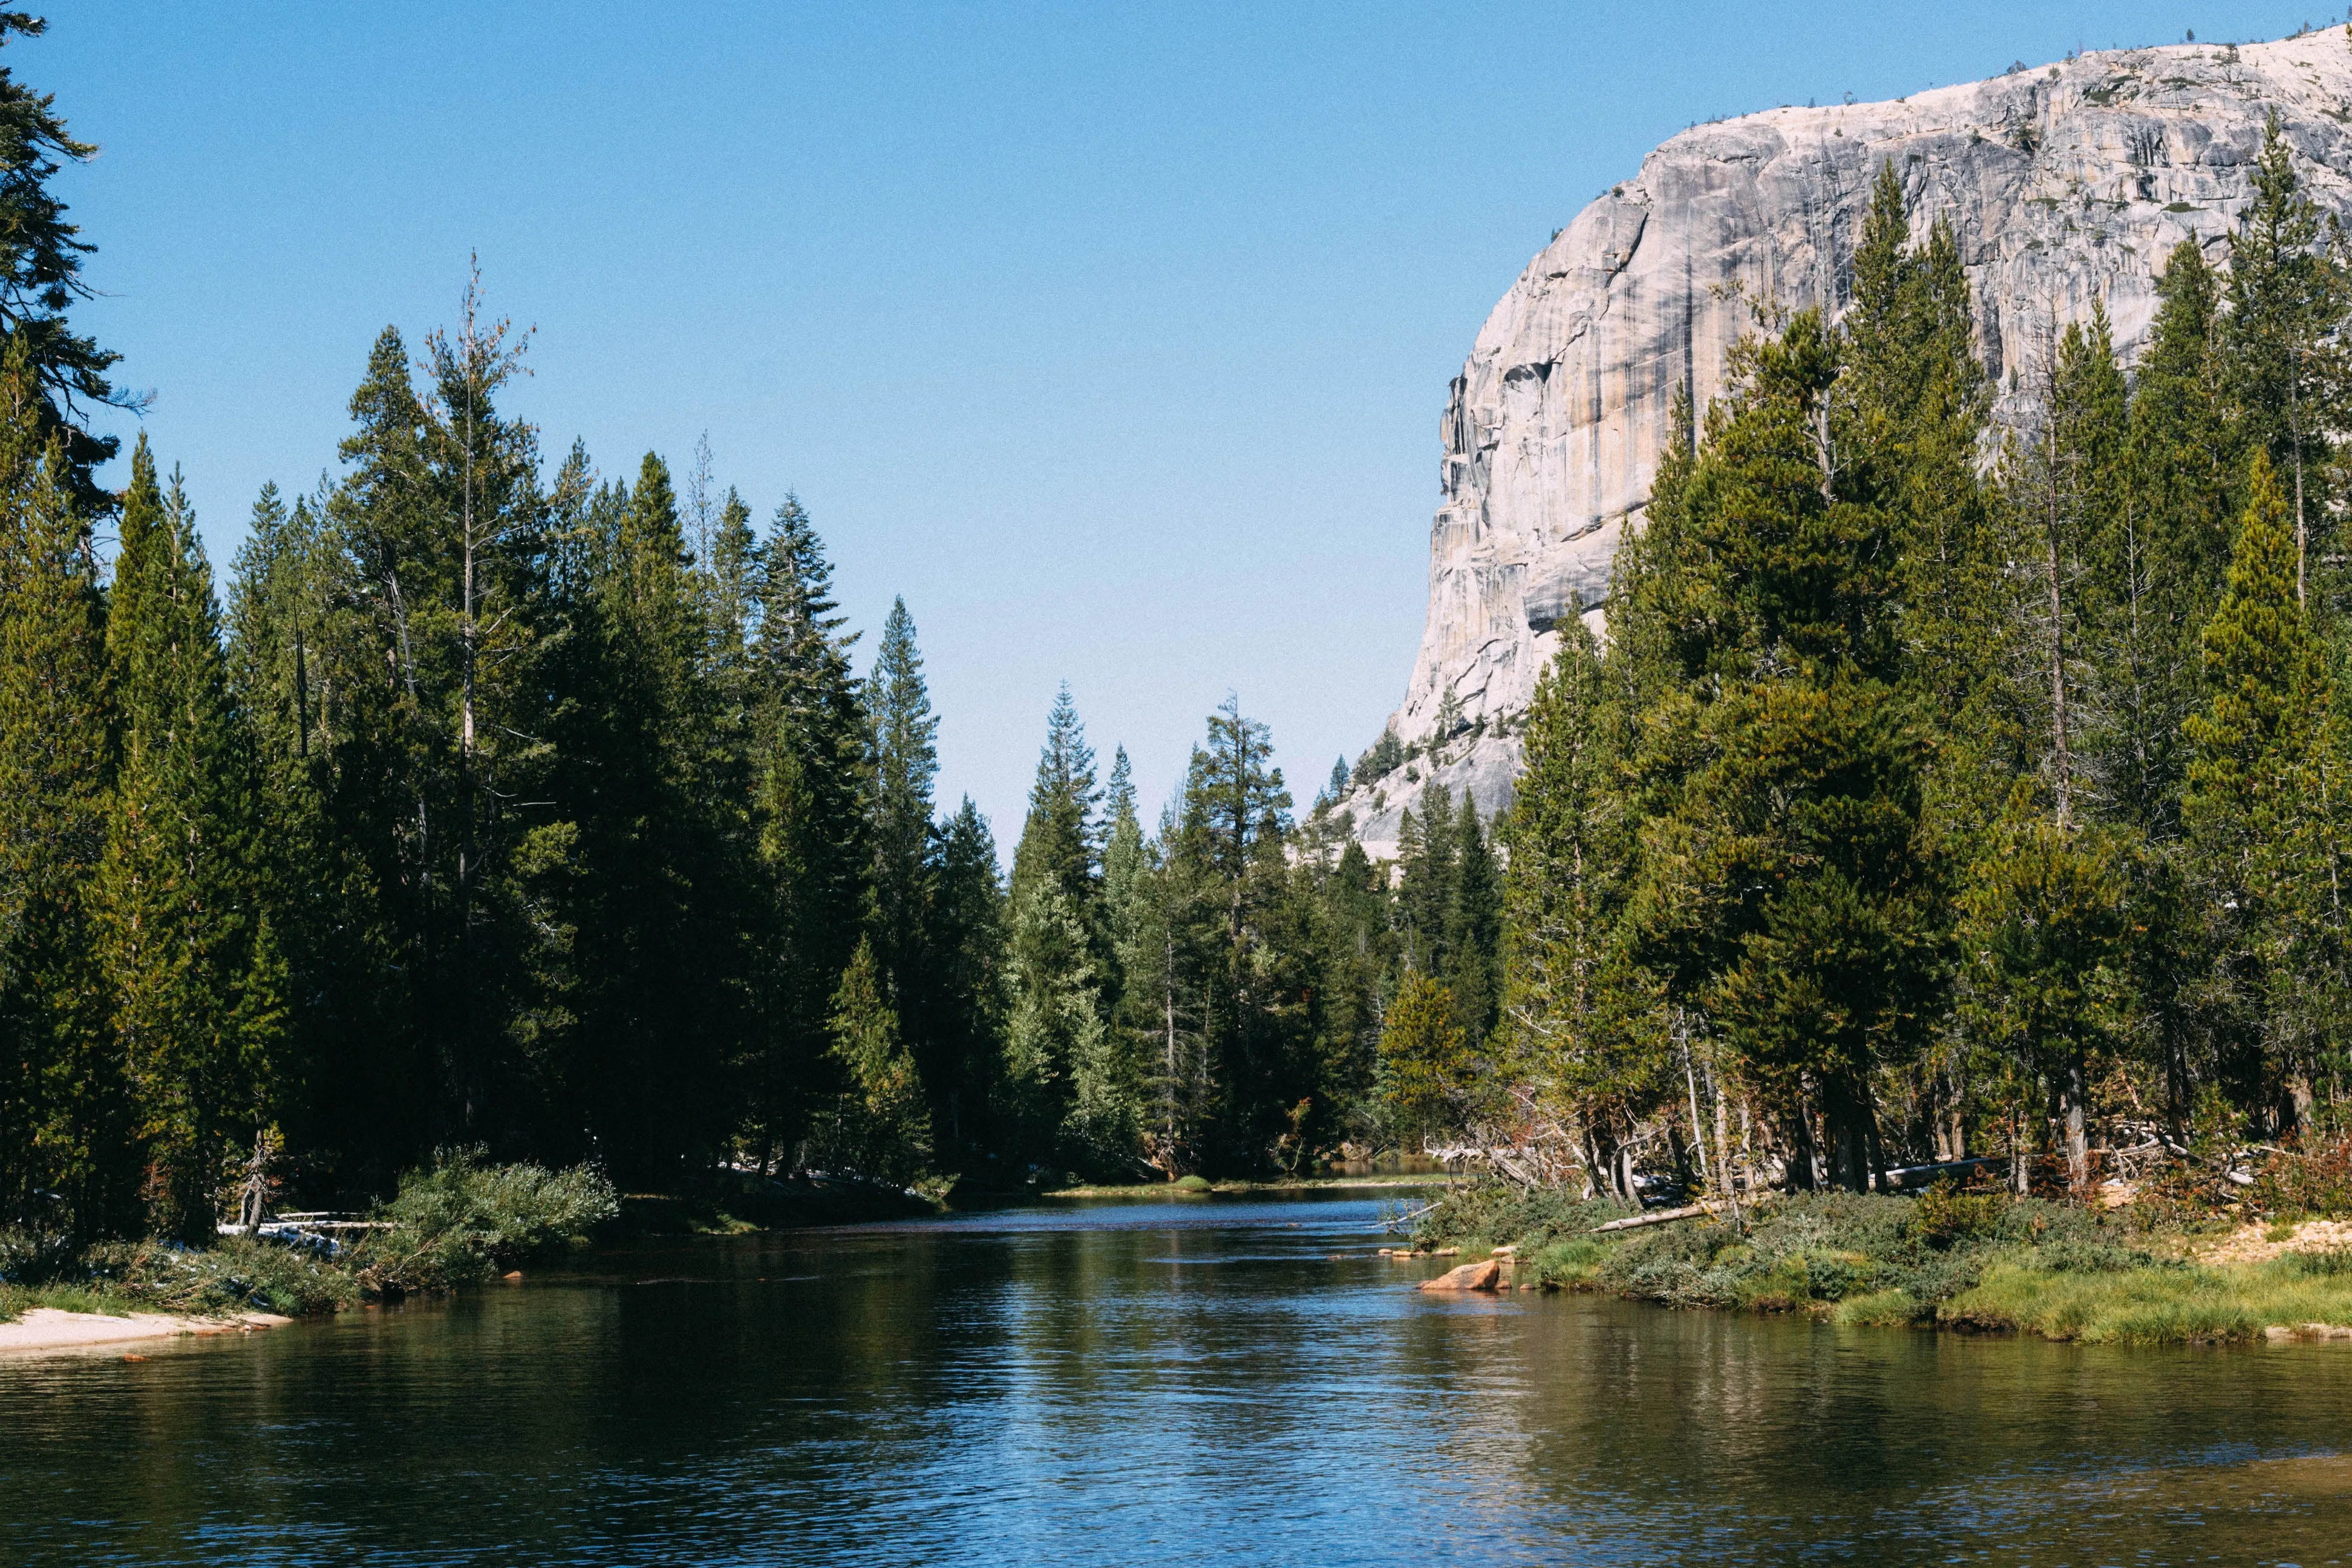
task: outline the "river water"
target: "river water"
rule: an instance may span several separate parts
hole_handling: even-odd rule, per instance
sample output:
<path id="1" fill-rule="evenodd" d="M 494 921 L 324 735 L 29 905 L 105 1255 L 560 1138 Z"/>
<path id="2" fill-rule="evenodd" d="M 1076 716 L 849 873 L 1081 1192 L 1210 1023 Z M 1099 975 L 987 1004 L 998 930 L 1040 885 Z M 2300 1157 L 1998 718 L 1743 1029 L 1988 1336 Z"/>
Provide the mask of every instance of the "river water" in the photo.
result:
<path id="1" fill-rule="evenodd" d="M 688 1242 L 603 1256 L 583 1272 L 234 1339 L 0 1361 L 0 1562 L 61 1564 L 1408 1563 L 2352 1563 L 2352 1345 L 2133 1352 L 1676 1311 L 1580 1296 L 1433 1297 L 1409 1288 L 1431 1268 L 1381 1259 L 1378 1205 L 1334 1200 L 1071 1205 L 865 1229 Z"/>

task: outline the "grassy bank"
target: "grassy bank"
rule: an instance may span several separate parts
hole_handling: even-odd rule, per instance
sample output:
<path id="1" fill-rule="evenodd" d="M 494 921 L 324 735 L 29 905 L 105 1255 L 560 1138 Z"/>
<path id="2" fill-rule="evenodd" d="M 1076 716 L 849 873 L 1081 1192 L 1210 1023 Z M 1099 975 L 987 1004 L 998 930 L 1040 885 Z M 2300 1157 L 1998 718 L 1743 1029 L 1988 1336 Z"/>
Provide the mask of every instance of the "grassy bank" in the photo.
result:
<path id="1" fill-rule="evenodd" d="M 370 1215 L 375 1226 L 334 1250 L 242 1237 L 226 1237 L 202 1248 L 153 1240 L 77 1244 L 68 1237 L 23 1229 L 0 1229 L 0 1321 L 38 1306 L 79 1312 L 158 1312 L 186 1316 L 215 1316 L 257 1310 L 294 1317 L 331 1311 L 363 1301 L 440 1290 L 493 1276 L 547 1252 L 577 1245 L 617 1212 L 614 1191 L 600 1174 L 582 1167 L 556 1172 L 529 1164 L 492 1165 L 474 1152 L 457 1152 L 404 1179 L 396 1196 Z"/>
<path id="2" fill-rule="evenodd" d="M 1856 1324 L 1937 1324 L 1963 1330 L 2036 1332 L 2053 1339 L 2147 1343 L 2242 1341 L 2352 1325 L 2352 1248 L 2289 1252 L 2259 1261 L 2200 1263 L 2193 1229 L 2147 1226 L 2127 1211 L 2098 1212 L 2044 1201 L 1938 1189 L 1917 1198 L 1827 1193 L 1776 1198 L 1751 1207 L 1740 1222 L 1717 1215 L 1601 1235 L 1595 1227 L 1632 1211 L 1550 1194 L 1518 1194 L 1487 1184 L 1450 1193 L 1417 1226 L 1416 1246 L 1516 1247 L 1521 1278 L 1554 1288 L 1601 1290 L 1667 1305 L 1763 1311 L 1802 1311 Z"/>

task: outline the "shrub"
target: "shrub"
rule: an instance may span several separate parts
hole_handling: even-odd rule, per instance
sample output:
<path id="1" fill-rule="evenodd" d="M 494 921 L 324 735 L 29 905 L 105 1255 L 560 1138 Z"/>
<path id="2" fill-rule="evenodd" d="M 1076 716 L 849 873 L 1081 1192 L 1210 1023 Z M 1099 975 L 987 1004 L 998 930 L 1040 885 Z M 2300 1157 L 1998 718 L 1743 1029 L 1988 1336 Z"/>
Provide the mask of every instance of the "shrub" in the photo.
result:
<path id="1" fill-rule="evenodd" d="M 482 1149 L 444 1151 L 432 1165 L 404 1176 L 396 1197 L 378 1210 L 377 1218 L 393 1224 L 354 1251 L 362 1279 L 372 1287 L 397 1290 L 444 1288 L 511 1267 L 535 1254 L 578 1238 L 618 1213 L 617 1194 L 603 1173 L 584 1165 L 554 1171 L 530 1163 L 490 1165 Z"/>
<path id="2" fill-rule="evenodd" d="M 2267 1214 L 2289 1218 L 2352 1216 L 2352 1134 L 2305 1148 L 2286 1151 L 2272 1156 L 2257 1175 L 2252 1199 L 2257 1208 Z"/>
<path id="3" fill-rule="evenodd" d="M 2006 1194 L 1991 1192 L 1963 1192 L 1948 1178 L 1938 1181 L 1917 1197 L 1904 1222 L 1906 1232 L 1930 1247 L 1941 1250 L 1998 1234 L 2013 1201 Z"/>

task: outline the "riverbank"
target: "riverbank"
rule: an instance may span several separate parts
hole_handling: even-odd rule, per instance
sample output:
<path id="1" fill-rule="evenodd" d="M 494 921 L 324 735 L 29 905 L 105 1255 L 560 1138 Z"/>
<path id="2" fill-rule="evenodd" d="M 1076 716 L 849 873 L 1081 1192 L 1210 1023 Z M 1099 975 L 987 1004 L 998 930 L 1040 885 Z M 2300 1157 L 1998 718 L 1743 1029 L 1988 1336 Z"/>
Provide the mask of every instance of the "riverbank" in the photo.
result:
<path id="1" fill-rule="evenodd" d="M 362 1303 L 443 1291 L 512 1270 L 528 1258 L 586 1245 L 590 1234 L 615 1220 L 619 1206 L 610 1184 L 592 1169 L 488 1163 L 478 1151 L 458 1151 L 403 1179 L 397 1194 L 361 1222 L 302 1217 L 268 1226 L 274 1236 L 224 1235 L 201 1247 L 162 1239 L 85 1241 L 59 1232 L 0 1227 L 0 1349 L 86 1341 L 89 1336 L 148 1337 L 330 1313 Z"/>
<path id="2" fill-rule="evenodd" d="M 149 1313 L 110 1314 L 43 1307 L 27 1309 L 15 1319 L 0 1322 L 0 1354 L 118 1347 L 123 1344 L 170 1338 L 253 1332 L 293 1323 L 292 1316 L 251 1311 L 222 1317 Z"/>
<path id="3" fill-rule="evenodd" d="M 2126 1210 L 2095 1211 L 2031 1198 L 1938 1189 L 1917 1198 L 1847 1193 L 1772 1196 L 1751 1203 L 1741 1215 L 1706 1215 L 1667 1224 L 1609 1231 L 1599 1227 L 1633 1216 L 1632 1210 L 1548 1194 L 1515 1194 L 1491 1185 L 1449 1193 L 1415 1227 L 1416 1251 L 1454 1246 L 1465 1258 L 1497 1247 L 1511 1256 L 1513 1280 L 1554 1289 L 1601 1291 L 1664 1305 L 1765 1312 L 1803 1312 L 1842 1323 L 2033 1333 L 2052 1340 L 2146 1344 L 2352 1338 L 2352 1248 L 2346 1226 L 2327 1221 L 2239 1226 L 2151 1225 Z"/>

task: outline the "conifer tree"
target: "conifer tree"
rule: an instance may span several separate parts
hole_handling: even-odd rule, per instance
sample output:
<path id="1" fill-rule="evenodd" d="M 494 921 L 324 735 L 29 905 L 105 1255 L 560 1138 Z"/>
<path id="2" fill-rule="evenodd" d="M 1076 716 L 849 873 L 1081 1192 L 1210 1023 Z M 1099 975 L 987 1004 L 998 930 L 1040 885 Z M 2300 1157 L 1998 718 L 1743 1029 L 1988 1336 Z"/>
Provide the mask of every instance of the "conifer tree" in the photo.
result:
<path id="1" fill-rule="evenodd" d="M 2337 878 L 2327 775 L 2332 696 L 2319 646 L 2295 589 L 2295 539 L 2289 503 L 2264 452 L 2256 451 L 2223 596 L 2203 636 L 2210 703 L 2183 727 L 2192 748 L 2182 812 L 2217 969 L 2220 1007 L 2216 1056 L 2238 1103 L 2290 1128 L 2308 1113 L 2313 1044 L 2301 1027 L 2290 950 L 2313 948 L 2321 932 L 2300 929 L 2297 886 L 2311 870 L 2326 884 Z M 2317 865 L 2297 865 L 2296 848 L 2326 856 Z"/>
<path id="2" fill-rule="evenodd" d="M 1433 779 L 1420 791 L 1418 816 L 1409 807 L 1401 815 L 1399 835 L 1399 878 L 1396 905 L 1406 964 L 1442 978 L 1450 972 L 1454 948 L 1449 922 L 1461 843 L 1450 791 Z"/>
<path id="3" fill-rule="evenodd" d="M 936 729 L 912 620 L 901 599 L 894 601 L 866 689 L 875 733 L 871 830 L 875 859 L 872 881 L 877 955 L 904 1022 L 912 1021 L 919 1061 L 928 1055 L 927 1004 L 922 993 L 925 971 L 924 926 L 932 894 L 932 785 L 938 771 Z"/>
<path id="4" fill-rule="evenodd" d="M 1476 1069 L 1457 1019 L 1454 999 L 1442 984 L 1427 974 L 1410 971 L 1400 985 L 1381 1039 L 1381 1095 L 1388 1112 L 1400 1134 L 1421 1144 L 1460 1130 L 1470 1113 L 1470 1101 L 1477 1084 Z"/>
<path id="5" fill-rule="evenodd" d="M 1568 1128 L 1595 1184 L 1626 1199 L 1619 1152 L 1633 1132 L 1671 1094 L 1654 1008 L 1657 987 L 1631 961 L 1627 913 L 1636 872 L 1636 816 L 1623 788 L 1630 751 L 1630 714 L 1612 699 L 1610 674 L 1590 633 L 1580 626 L 1567 635 L 1530 701 L 1525 746 L 1526 765 L 1503 836 L 1510 855 L 1503 880 L 1506 960 L 1499 1058 Z"/>
<path id="6" fill-rule="evenodd" d="M 159 1233 L 188 1240 L 210 1236 L 216 1218 L 215 1192 L 232 1151 L 249 1145 L 268 1126 L 284 1009 L 282 967 L 254 878 L 257 804 L 246 730 L 231 701 L 208 568 L 177 476 L 167 499 L 142 436 L 134 452 L 106 633 L 120 742 L 108 841 L 96 882 L 95 958 L 105 977 L 112 1027 L 136 1105 L 137 1136 L 149 1171 L 149 1221 Z"/>
<path id="7" fill-rule="evenodd" d="M 63 438 L 49 431 L 28 345 L 20 335 L 10 340 L 0 373 L 0 1205 L 36 1223 L 68 1222 L 87 1236 L 127 1230 L 139 1219 L 133 1105 L 91 945 L 90 883 L 104 846 L 109 764 L 102 610 L 88 521 L 76 501 L 72 462 Z M 63 1215 L 38 1196 L 47 1193 L 64 1200 Z"/>
<path id="8" fill-rule="evenodd" d="M 1003 889 L 994 837 L 973 803 L 967 796 L 940 829 L 929 937 L 936 1068 L 927 1075 L 943 1154 L 962 1170 L 1002 1142 L 990 1118 L 1002 1085 L 1007 978 Z"/>
<path id="9" fill-rule="evenodd" d="M 1040 881 L 1051 881 L 1074 910 L 1090 915 L 1097 873 L 1095 813 L 1099 801 L 1091 752 L 1066 681 L 1049 714 L 1047 734 L 1031 791 L 1028 815 L 1016 847 L 1012 877 L 1012 897 L 1016 904 Z"/>
<path id="10" fill-rule="evenodd" d="M 72 138 L 50 95 L 37 93 L 0 67 L 0 226 L 10 236 L 0 268 L 0 346 L 23 345 L 37 443 L 55 438 L 62 444 L 64 484 L 76 505 L 88 513 L 110 510 L 112 499 L 97 485 L 91 471 L 119 452 L 118 439 L 88 429 L 87 415 L 98 405 L 138 409 L 144 400 L 113 387 L 107 375 L 121 356 L 72 330 L 66 314 L 75 301 L 93 296 L 81 274 L 82 261 L 94 248 L 66 217 L 67 207 L 49 186 L 64 163 L 87 163 L 99 149 Z M 47 31 L 46 20 L 20 12 L 0 12 L 0 47 L 14 37 L 38 37 Z"/>
<path id="11" fill-rule="evenodd" d="M 272 934 L 287 966 L 289 1008 L 273 1105 L 289 1143 L 315 1164 L 362 1185 L 389 1178 L 427 1139 L 431 1076 L 420 1068 L 385 878 L 398 876 L 390 825 L 403 815 L 391 764 L 390 687 L 382 678 L 385 664 L 357 592 L 349 554 L 310 497 L 288 508 L 273 485 L 264 487 L 235 567 L 229 610 L 228 671 L 235 700 L 255 750 L 258 795 L 256 875 L 266 884 Z"/>
<path id="12" fill-rule="evenodd" d="M 833 993 L 850 961 L 863 922 L 872 858 L 866 811 L 866 720 L 848 658 L 856 634 L 846 633 L 831 595 L 831 569 L 807 512 L 789 497 L 777 511 L 761 554 L 760 640 L 755 654 L 755 805 L 772 952 L 758 1005 L 767 1031 L 758 1050 L 753 1089 L 755 1137 L 770 1159 L 790 1151 L 801 1133 L 808 1103 L 828 1082 L 823 1027 Z"/>
<path id="13" fill-rule="evenodd" d="M 1475 803 L 1466 790 L 1454 818 L 1455 841 L 1445 921 L 1448 951 L 1443 975 L 1455 1005 L 1465 1037 L 1474 1050 L 1483 1047 L 1494 1027 L 1500 999 L 1501 900 L 1497 870 Z"/>
<path id="14" fill-rule="evenodd" d="M 2159 843 L 2179 838 L 2181 781 L 2187 760 L 2181 725 L 2203 701 L 2201 633 L 2216 607 L 2229 561 L 2235 445 L 2218 354 L 2220 283 L 2194 241 L 2183 241 L 2172 253 L 2158 284 L 2159 310 L 2138 366 L 2129 411 L 2128 468 L 2120 532 L 2106 548 L 2109 575 L 2121 588 L 2109 595 L 2105 640 L 2110 651 L 2105 676 L 2116 714 L 2105 772 L 2118 816 Z"/>
<path id="15" fill-rule="evenodd" d="M 1174 888 L 1185 894 L 1178 917 L 1192 927 L 1203 1040 L 1202 1061 L 1212 1091 L 1221 1102 L 1209 1158 L 1243 1167 L 1258 1163 L 1280 1131 L 1276 1118 L 1294 1104 L 1299 1030 L 1285 1012 L 1297 983 L 1264 963 L 1267 916 L 1286 889 L 1290 797 L 1273 759 L 1267 726 L 1244 715 L 1233 696 L 1208 720 L 1206 741 L 1192 751 L 1174 836 L 1165 844 Z"/>
<path id="16" fill-rule="evenodd" d="M 1840 350 L 1814 312 L 1797 314 L 1780 338 L 1744 349 L 1738 383 L 1687 483 L 1680 679 L 1714 696 L 1686 711 L 1698 762 L 1679 784 L 1672 815 L 1653 832 L 1640 956 L 1666 980 L 1669 1001 L 1708 1016 L 1798 1130 L 1819 1110 L 1832 1182 L 1861 1188 L 1884 1160 L 1870 1083 L 1878 1067 L 1913 1055 L 1923 1032 L 1917 1015 L 1938 971 L 1937 897 L 1920 846 L 1921 754 L 1892 682 L 1900 660 L 1885 514 L 1843 495 L 1833 451 L 1819 438 Z M 1797 1168 L 1803 1180 L 1811 1153 L 1801 1132 Z"/>
<path id="17" fill-rule="evenodd" d="M 747 1048 L 750 978 L 742 935 L 751 916 L 744 871 L 730 857 L 740 837 L 728 813 L 735 792 L 713 782 L 727 775 L 725 752 L 711 745 L 721 706 L 702 656 L 709 642 L 704 600 L 690 574 L 681 519 L 666 464 L 647 453 L 634 488 L 609 487 L 590 509 L 593 555 L 577 613 L 567 682 L 574 699 L 554 731 L 562 763 L 553 790 L 567 823 L 560 840 L 544 845 L 563 889 L 553 898 L 569 930 L 563 1027 L 550 1044 L 561 1064 L 559 1113 L 594 1140 L 594 1148 L 625 1180 L 666 1181 L 685 1162 L 711 1155 L 731 1129 L 722 1096 L 728 1068 Z"/>
<path id="18" fill-rule="evenodd" d="M 1984 1077 L 2010 1107 L 2013 1179 L 2019 1192 L 2026 1191 L 2028 1128 L 2039 1116 L 2034 1102 L 2045 1084 L 2063 1139 L 2070 1186 L 2080 1194 L 2091 1178 L 2087 1127 L 2093 1053 L 2115 1044 L 2125 1024 L 2128 887 L 2124 840 L 2111 829 L 2061 822 L 2035 800 L 2032 786 L 2021 780 L 1964 898 L 1967 917 L 1962 947 L 1974 957 L 1965 1006 L 1986 1051 Z"/>
<path id="19" fill-rule="evenodd" d="M 888 1001 L 887 982 L 869 940 L 861 938 L 837 990 L 828 1021 L 830 1050 L 848 1086 L 821 1124 L 814 1157 L 824 1168 L 900 1187 L 910 1186 L 926 1177 L 931 1154 L 931 1124 L 915 1061 L 900 1037 L 897 1016 Z"/>
<path id="20" fill-rule="evenodd" d="M 2352 276 L 2322 243 L 2323 220 L 2315 203 L 2302 190 L 2279 111 L 2271 110 L 2253 180 L 2255 197 L 2231 235 L 2227 294 L 2230 308 L 2223 320 L 2229 374 L 2247 439 L 2265 451 L 2285 491 L 2295 547 L 2295 586 L 2299 602 L 2306 598 L 2312 531 L 2327 514 L 2325 483 L 2333 448 L 2329 433 L 2340 423 L 2346 376 L 2338 336 L 2352 307 Z"/>

